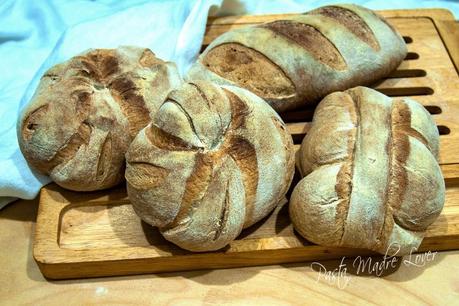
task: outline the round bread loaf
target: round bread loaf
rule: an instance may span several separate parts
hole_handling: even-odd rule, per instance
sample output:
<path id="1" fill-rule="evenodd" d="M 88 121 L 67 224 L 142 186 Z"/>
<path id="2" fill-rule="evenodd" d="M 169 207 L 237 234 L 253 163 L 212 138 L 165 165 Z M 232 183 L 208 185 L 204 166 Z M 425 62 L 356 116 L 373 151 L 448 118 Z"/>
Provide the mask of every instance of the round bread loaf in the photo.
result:
<path id="1" fill-rule="evenodd" d="M 397 67 L 406 56 L 407 49 L 403 39 L 397 31 L 381 17 L 366 8 L 349 3 L 322 7 L 301 15 L 289 16 L 279 20 L 254 26 L 235 29 L 227 32 L 216 38 L 203 52 L 188 73 L 187 78 L 191 80 L 207 79 L 220 84 L 235 85 L 248 89 L 267 101 L 277 111 L 284 111 L 319 102 L 325 95 L 338 90 L 343 90 L 359 85 L 369 84 L 387 75 Z"/>
<path id="2" fill-rule="evenodd" d="M 160 60 L 148 49 L 133 47 L 121 47 L 117 49 L 100 49 L 90 50 L 50 69 L 44 74 L 32 99 L 23 111 L 18 124 L 18 139 L 21 150 L 28 163 L 33 169 L 50 176 L 53 181 L 65 188 L 80 191 L 89 191 L 107 188 L 115 185 L 123 180 L 125 160 L 124 156 L 130 143 L 140 129 L 147 125 L 172 88 L 179 85 L 180 78 L 174 64 Z"/>
<path id="3" fill-rule="evenodd" d="M 290 215 L 295 229 L 308 240 L 326 246 L 339 246 L 370 249 L 382 253 L 402 255 L 414 250 L 420 245 L 427 227 L 438 217 L 444 204 L 445 186 L 441 171 L 437 161 L 439 146 L 438 130 L 432 118 L 422 105 L 410 99 L 392 99 L 374 90 L 362 86 L 331 94 L 324 98 L 315 111 L 312 127 L 304 139 L 299 154 L 299 167 L 304 177 L 293 190 L 290 203 Z"/>
<path id="4" fill-rule="evenodd" d="M 140 132 L 130 146 L 126 156 L 127 164 L 126 175 L 128 195 L 137 214 L 146 222 L 159 228 L 165 238 L 183 248 L 192 251 L 206 251 L 220 249 L 236 238 L 243 229 L 262 219 L 284 198 L 293 177 L 294 167 L 293 142 L 283 122 L 273 109 L 261 99 L 248 91 L 232 86 L 218 86 L 206 82 L 187 83 L 170 93 L 165 103 L 161 106 L 152 123 Z"/>

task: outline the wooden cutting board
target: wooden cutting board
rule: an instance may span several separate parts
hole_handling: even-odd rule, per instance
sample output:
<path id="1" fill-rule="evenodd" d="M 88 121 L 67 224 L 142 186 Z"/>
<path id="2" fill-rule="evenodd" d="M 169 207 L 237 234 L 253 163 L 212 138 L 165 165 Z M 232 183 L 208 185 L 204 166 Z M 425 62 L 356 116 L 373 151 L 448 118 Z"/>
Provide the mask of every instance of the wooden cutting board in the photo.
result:
<path id="1" fill-rule="evenodd" d="M 281 205 L 269 216 L 255 225 L 243 231 L 239 237 L 227 247 L 220 251 L 204 253 L 190 253 L 179 248 L 163 239 L 157 230 L 140 221 L 132 209 L 123 187 L 101 192 L 83 193 L 69 192 L 52 183 L 41 191 L 34 243 L 34 257 L 44 275 L 49 278 L 56 279 L 136 274 L 156 272 L 263 265 L 337 258 L 344 256 L 369 255 L 368 251 L 362 250 L 324 247 L 312 244 L 298 236 L 294 231 L 289 220 L 287 205 Z M 440 163 L 446 182 L 446 202 L 442 214 L 429 229 L 419 251 L 459 249 L 459 32 L 450 11 L 434 9 L 430 10 L 402 10 L 381 12 L 403 35 L 409 50 L 408 56 L 394 73 L 373 87 L 390 96 L 409 96 L 421 102 L 434 117 L 441 135 Z M 204 47 L 220 34 L 230 29 L 283 18 L 287 15 L 265 15 L 216 18 L 209 19 L 203 45 Z M 308 130 L 314 109 L 310 108 L 282 114 L 297 147 Z"/>

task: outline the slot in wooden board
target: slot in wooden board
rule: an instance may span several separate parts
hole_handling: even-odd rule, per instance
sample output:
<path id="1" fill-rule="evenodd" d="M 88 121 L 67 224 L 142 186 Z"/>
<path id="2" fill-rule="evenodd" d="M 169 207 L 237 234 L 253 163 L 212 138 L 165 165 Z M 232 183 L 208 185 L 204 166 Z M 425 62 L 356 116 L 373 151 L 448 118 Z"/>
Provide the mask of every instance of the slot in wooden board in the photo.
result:
<path id="1" fill-rule="evenodd" d="M 165 240 L 156 229 L 145 224 L 136 216 L 122 187 L 99 192 L 85 193 L 70 192 L 52 184 L 42 189 L 34 242 L 34 256 L 42 272 L 46 277 L 56 279 L 136 274 L 158 272 L 274 264 L 336 258 L 344 256 L 369 255 L 368 251 L 362 250 L 324 247 L 312 244 L 298 236 L 294 231 L 289 219 L 287 205 L 281 205 L 268 217 L 246 230 L 227 247 L 217 252 L 193 253 L 181 249 Z M 441 135 L 440 162 L 447 186 L 445 207 L 437 221 L 430 227 L 419 251 L 457 249 L 459 244 L 459 77 L 457 69 L 459 61 L 459 34 L 452 15 L 447 10 L 402 10 L 381 12 L 403 35 L 408 47 L 408 55 L 399 68 L 388 77 L 372 87 L 391 96 L 408 96 L 421 102 L 434 117 Z M 265 15 L 216 18 L 209 19 L 203 45 L 210 43 L 215 37 L 230 29 L 283 18 L 286 15 Z M 282 114 L 297 147 L 308 130 L 314 109 L 307 108 Z"/>

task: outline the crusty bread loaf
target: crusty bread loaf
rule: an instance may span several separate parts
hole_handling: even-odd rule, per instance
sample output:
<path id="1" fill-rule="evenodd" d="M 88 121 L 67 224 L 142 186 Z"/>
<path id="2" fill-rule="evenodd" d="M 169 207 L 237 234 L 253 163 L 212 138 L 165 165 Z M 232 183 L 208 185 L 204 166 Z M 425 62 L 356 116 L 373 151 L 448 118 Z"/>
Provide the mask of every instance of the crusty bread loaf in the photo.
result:
<path id="1" fill-rule="evenodd" d="M 234 84 L 250 90 L 267 101 L 276 111 L 283 111 L 293 109 L 306 104 L 316 103 L 327 94 L 359 85 L 369 84 L 387 75 L 399 65 L 406 55 L 406 46 L 402 38 L 390 24 L 370 10 L 354 5 L 333 5 L 319 8 L 308 13 L 260 25 L 232 30 L 218 37 L 208 46 L 189 71 L 187 78 L 191 80 L 207 79 L 220 84 Z"/>
<path id="2" fill-rule="evenodd" d="M 303 140 L 299 154 L 299 167 L 304 177 L 294 189 L 290 203 L 290 215 L 295 228 L 305 238 L 315 243 L 328 246 L 340 246 L 370 249 L 384 254 L 388 251 L 400 255 L 406 254 L 420 245 L 426 229 L 440 215 L 444 202 L 445 185 L 437 159 L 439 147 L 439 136 L 437 128 L 430 114 L 418 103 L 409 99 L 392 99 L 374 90 L 362 86 L 331 94 L 324 98 L 316 109 L 311 129 Z"/>
<path id="3" fill-rule="evenodd" d="M 18 124 L 18 140 L 22 153 L 30 166 L 41 173 L 49 175 L 53 181 L 65 188 L 80 191 L 96 190 L 110 187 L 123 180 L 125 159 L 124 155 L 130 143 L 140 129 L 146 126 L 151 120 L 150 116 L 155 113 L 164 100 L 171 88 L 179 85 L 180 78 L 174 64 L 160 60 L 148 49 L 133 47 L 121 47 L 117 49 L 97 49 L 88 51 L 48 70 L 42 78 L 35 93 L 28 106 L 24 109 Z"/>
<path id="4" fill-rule="evenodd" d="M 284 198 L 293 176 L 294 168 L 293 143 L 283 122 L 273 109 L 260 98 L 246 90 L 230 86 L 219 87 L 207 82 L 187 83 L 170 93 L 165 103 L 161 106 L 152 123 L 140 132 L 130 146 L 126 156 L 127 164 L 126 175 L 128 195 L 137 214 L 146 222 L 159 228 L 165 238 L 183 248 L 193 251 L 207 251 L 222 248 L 238 236 L 242 229 L 251 225 L 263 218 Z"/>

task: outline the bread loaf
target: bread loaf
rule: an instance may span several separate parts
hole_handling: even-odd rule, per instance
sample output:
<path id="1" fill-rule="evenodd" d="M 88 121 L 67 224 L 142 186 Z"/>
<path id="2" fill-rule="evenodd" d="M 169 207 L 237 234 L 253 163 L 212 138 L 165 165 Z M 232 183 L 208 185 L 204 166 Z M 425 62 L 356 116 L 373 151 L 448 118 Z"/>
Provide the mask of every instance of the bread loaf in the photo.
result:
<path id="1" fill-rule="evenodd" d="M 348 4 L 322 7 L 304 14 L 260 25 L 232 30 L 218 37 L 208 46 L 189 71 L 187 78 L 191 80 L 206 79 L 221 84 L 235 84 L 251 91 L 264 99 L 277 111 L 290 110 L 307 104 L 316 103 L 323 97 L 332 92 L 371 83 L 387 75 L 399 65 L 406 55 L 406 45 L 397 31 L 381 17 L 369 10 L 359 6 Z"/>
<path id="2" fill-rule="evenodd" d="M 370 249 L 384 254 L 388 252 L 403 255 L 417 248 L 420 244 L 427 228 L 440 215 L 444 202 L 445 184 L 437 161 L 439 146 L 439 136 L 437 128 L 430 114 L 418 103 L 409 99 L 392 99 L 374 90 L 362 86 L 340 92 L 333 93 L 324 98 L 316 109 L 311 129 L 303 140 L 299 154 L 299 168 L 304 176 L 292 193 L 289 210 L 294 227 L 305 238 L 315 243 L 327 246 L 339 246 Z"/>
<path id="3" fill-rule="evenodd" d="M 124 155 L 130 143 L 139 130 L 147 125 L 171 89 L 180 83 L 180 78 L 174 64 L 160 60 L 148 49 L 133 47 L 121 47 L 117 49 L 100 49 L 90 50 L 50 69 L 43 76 L 34 95 L 29 104 L 23 111 L 18 123 L 18 139 L 21 150 L 26 160 L 33 169 L 50 176 L 53 181 L 65 188 L 80 191 L 96 190 L 111 187 L 123 180 L 125 160 Z"/>
<path id="4" fill-rule="evenodd" d="M 185 249 L 193 251 L 206 251 L 220 249 L 236 238 L 243 229 L 262 219 L 284 198 L 293 176 L 294 168 L 293 143 L 283 122 L 273 109 L 254 94 L 239 88 L 228 86 L 219 87 L 207 82 L 187 83 L 170 93 L 165 103 L 161 106 L 152 123 L 140 132 L 130 146 L 126 156 L 127 164 L 126 175 L 128 195 L 137 214 L 146 222 L 158 228 L 166 239 Z"/>

